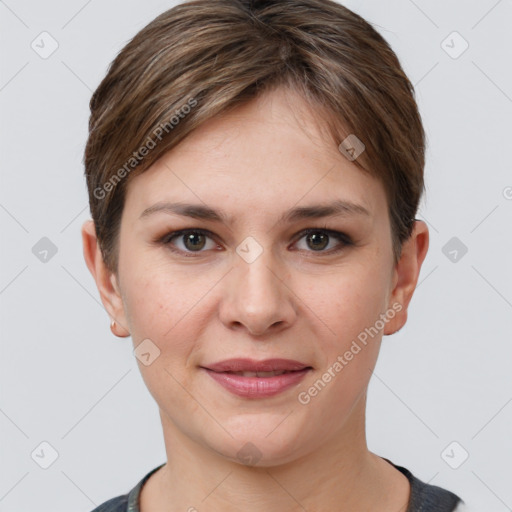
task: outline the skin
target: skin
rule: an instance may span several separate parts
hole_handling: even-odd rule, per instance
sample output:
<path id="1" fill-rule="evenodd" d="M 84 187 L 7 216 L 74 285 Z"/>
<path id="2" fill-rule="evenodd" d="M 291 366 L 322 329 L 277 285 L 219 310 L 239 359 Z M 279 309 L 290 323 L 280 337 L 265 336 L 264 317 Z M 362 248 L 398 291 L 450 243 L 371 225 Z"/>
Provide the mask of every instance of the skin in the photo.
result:
<path id="1" fill-rule="evenodd" d="M 382 335 L 394 333 L 406 323 L 408 308 L 428 246 L 428 230 L 424 222 L 416 221 L 413 235 L 404 243 L 398 264 L 393 258 L 387 200 L 382 184 L 344 157 L 323 130 L 321 124 L 299 95 L 277 88 L 224 116 L 209 120 L 129 184 L 120 229 L 120 255 L 117 275 L 107 271 L 99 250 L 92 221 L 85 222 L 82 229 L 85 260 L 95 280 L 105 308 L 117 324 L 117 336 L 132 336 L 134 347 L 149 337 L 161 353 L 148 367 L 137 360 L 144 381 L 159 407 L 168 461 L 145 485 L 141 494 L 141 512 L 200 510 L 217 511 L 364 511 L 405 512 L 410 490 L 408 480 L 390 464 L 368 450 L 365 434 L 365 411 L 367 386 L 378 356 Z M 236 397 L 214 381 L 200 366 L 234 357 L 295 359 L 314 367 L 301 383 L 273 397 L 256 399 Z M 402 308 L 305 406 L 298 401 L 298 394 L 308 390 L 348 350 L 357 336 L 394 305 Z M 349 213 L 278 224 L 279 217 L 290 208 L 330 202 L 339 198 L 364 207 L 368 214 Z M 195 203 L 224 211 L 231 221 L 200 220 L 161 211 L 139 218 L 144 209 L 162 201 Z M 199 239 L 199 252 L 181 236 L 166 244 L 157 241 L 169 233 L 182 229 L 207 228 L 213 236 Z M 354 244 L 344 244 L 332 236 L 324 237 L 319 247 L 300 231 L 306 228 L 327 229 L 349 234 Z M 263 248 L 260 256 L 249 264 L 235 250 L 250 235 Z M 256 465 L 244 465 L 236 454 L 248 441 L 258 448 Z"/>

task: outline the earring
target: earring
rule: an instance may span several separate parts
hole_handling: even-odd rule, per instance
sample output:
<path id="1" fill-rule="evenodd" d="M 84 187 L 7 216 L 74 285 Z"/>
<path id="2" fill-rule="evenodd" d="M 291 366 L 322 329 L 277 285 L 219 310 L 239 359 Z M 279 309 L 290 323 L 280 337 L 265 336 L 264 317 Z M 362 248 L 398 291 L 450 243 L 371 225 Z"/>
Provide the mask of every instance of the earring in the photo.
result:
<path id="1" fill-rule="evenodd" d="M 110 326 L 112 333 L 116 336 L 122 338 L 130 336 L 130 333 L 124 329 L 124 327 L 120 326 L 127 332 L 123 334 L 118 334 L 116 331 L 117 322 L 114 320 L 112 320 Z"/>

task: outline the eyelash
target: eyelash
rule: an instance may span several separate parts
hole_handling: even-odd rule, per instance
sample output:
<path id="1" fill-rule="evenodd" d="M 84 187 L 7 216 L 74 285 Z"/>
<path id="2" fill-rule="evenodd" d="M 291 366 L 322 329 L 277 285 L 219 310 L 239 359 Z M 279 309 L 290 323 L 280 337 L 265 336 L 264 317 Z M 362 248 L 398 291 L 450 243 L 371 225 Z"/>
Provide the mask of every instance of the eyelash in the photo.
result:
<path id="1" fill-rule="evenodd" d="M 296 235 L 296 239 L 294 243 L 296 243 L 301 239 L 311 233 L 324 233 L 337 239 L 342 244 L 340 247 L 326 251 L 319 251 L 309 250 L 305 252 L 324 254 L 329 255 L 337 253 L 344 249 L 345 247 L 354 245 L 353 241 L 347 234 L 325 228 L 306 228 Z M 195 233 L 207 236 L 208 237 L 215 241 L 215 237 L 211 231 L 199 228 L 189 228 L 168 233 L 159 239 L 158 242 L 168 247 L 173 252 L 189 257 L 198 257 L 203 251 L 185 251 L 175 248 L 171 243 L 172 240 L 186 234 Z"/>

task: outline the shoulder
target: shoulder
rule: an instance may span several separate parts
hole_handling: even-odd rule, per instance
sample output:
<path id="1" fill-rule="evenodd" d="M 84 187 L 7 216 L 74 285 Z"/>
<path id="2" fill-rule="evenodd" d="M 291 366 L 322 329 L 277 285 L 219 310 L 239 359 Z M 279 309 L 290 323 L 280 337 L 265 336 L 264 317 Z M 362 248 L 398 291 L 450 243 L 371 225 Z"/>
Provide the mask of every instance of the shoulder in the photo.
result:
<path id="1" fill-rule="evenodd" d="M 139 501 L 141 489 L 152 474 L 166 464 L 162 462 L 162 464 L 153 469 L 142 478 L 129 492 L 129 493 L 118 496 L 107 501 L 95 508 L 92 512 L 139 512 Z"/>
<path id="2" fill-rule="evenodd" d="M 128 494 L 124 494 L 126 495 L 121 495 L 117 497 L 110 499 L 97 507 L 90 512 L 126 512 L 128 508 Z"/>
<path id="3" fill-rule="evenodd" d="M 411 488 L 411 492 L 409 504 L 407 512 L 464 512 L 464 504 L 460 497 L 448 490 L 437 486 L 426 483 L 417 478 L 406 468 L 393 464 L 393 466 L 401 472 L 408 478 Z"/>

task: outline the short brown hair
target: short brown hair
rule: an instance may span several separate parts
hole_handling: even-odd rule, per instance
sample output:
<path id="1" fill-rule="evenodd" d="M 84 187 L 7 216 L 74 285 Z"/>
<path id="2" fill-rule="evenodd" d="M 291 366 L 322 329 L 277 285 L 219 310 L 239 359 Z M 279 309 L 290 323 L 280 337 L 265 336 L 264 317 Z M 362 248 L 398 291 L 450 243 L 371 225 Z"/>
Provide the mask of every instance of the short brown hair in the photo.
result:
<path id="1" fill-rule="evenodd" d="M 293 88 L 314 108 L 337 145 L 352 133 L 365 144 L 365 150 L 353 163 L 381 181 L 387 194 L 395 258 L 399 257 L 402 243 L 410 236 L 424 184 L 425 135 L 412 86 L 390 46 L 368 22 L 342 5 L 330 0 L 245 1 L 241 0 L 191 0 L 176 6 L 160 15 L 140 31 L 118 54 L 90 101 L 89 133 L 84 158 L 91 213 L 105 264 L 113 272 L 117 272 L 119 230 L 127 184 L 204 122 L 252 99 L 271 88 L 282 86 Z"/>

